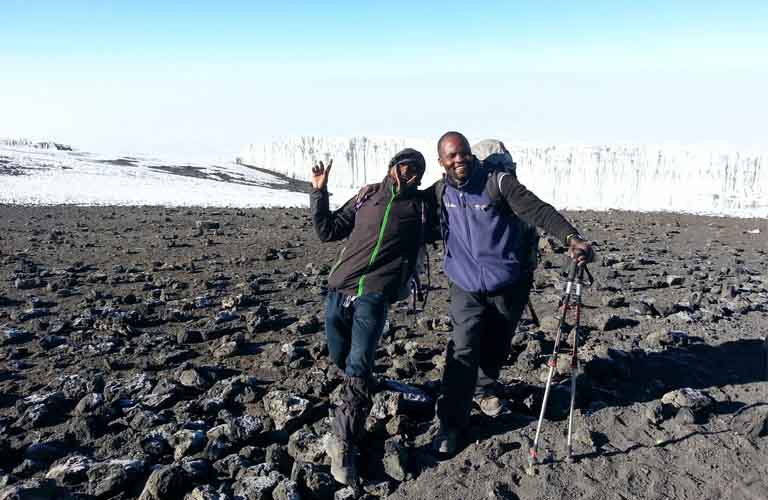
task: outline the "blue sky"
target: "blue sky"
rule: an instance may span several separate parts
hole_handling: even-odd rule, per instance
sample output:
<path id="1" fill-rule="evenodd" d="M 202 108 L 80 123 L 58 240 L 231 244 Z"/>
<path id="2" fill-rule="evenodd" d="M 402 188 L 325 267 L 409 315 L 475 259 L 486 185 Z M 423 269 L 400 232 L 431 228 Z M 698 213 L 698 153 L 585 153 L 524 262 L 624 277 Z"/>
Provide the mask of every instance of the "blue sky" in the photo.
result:
<path id="1" fill-rule="evenodd" d="M 324 2 L 38 1 L 4 0 L 0 3 L 0 135 L 58 139 L 80 146 L 146 150 L 202 147 L 235 151 L 244 144 L 292 134 L 436 137 L 447 129 L 460 129 L 475 137 L 498 136 L 511 140 L 545 143 L 724 143 L 765 146 L 768 74 L 768 2 L 532 2 L 330 1 Z"/>

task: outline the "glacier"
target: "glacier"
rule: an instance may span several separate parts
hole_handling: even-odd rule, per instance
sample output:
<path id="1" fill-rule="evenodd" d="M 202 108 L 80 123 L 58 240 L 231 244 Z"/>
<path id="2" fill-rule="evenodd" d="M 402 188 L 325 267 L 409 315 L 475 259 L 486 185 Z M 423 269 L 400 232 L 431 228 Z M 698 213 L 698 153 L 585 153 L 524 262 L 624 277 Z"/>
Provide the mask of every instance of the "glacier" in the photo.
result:
<path id="1" fill-rule="evenodd" d="M 417 138 L 326 137 L 304 136 L 247 145 L 236 155 L 221 152 L 210 158 L 180 153 L 174 155 L 83 152 L 60 142 L 0 139 L 0 203 L 29 204 L 136 205 L 257 207 L 264 206 L 308 206 L 309 175 L 314 161 L 335 159 L 330 185 L 332 205 L 339 206 L 365 184 L 380 181 L 385 175 L 390 157 L 407 146 L 424 152 L 428 165 L 422 188 L 441 177 L 434 141 Z M 541 198 L 560 209 L 580 209 L 684 212 L 745 217 L 768 217 L 768 156 L 763 152 L 711 146 L 634 145 L 604 146 L 516 144 L 505 140 L 516 162 L 519 179 Z"/>
<path id="2" fill-rule="evenodd" d="M 607 146 L 517 144 L 502 138 L 518 165 L 517 170 L 520 181 L 544 200 L 561 209 L 625 210 L 681 212 L 748 217 L 768 217 L 768 155 L 761 151 L 740 151 L 723 147 L 670 145 L 629 145 Z M 332 190 L 351 192 L 363 184 L 380 181 L 385 174 L 389 158 L 405 147 L 414 147 L 425 155 L 427 166 L 422 188 L 440 178 L 442 171 L 437 162 L 436 141 L 401 138 L 337 137 L 305 136 L 252 144 L 241 149 L 238 160 L 244 164 L 255 165 L 301 180 L 309 180 L 311 167 L 317 161 L 333 158 L 334 164 L 329 185 Z"/>

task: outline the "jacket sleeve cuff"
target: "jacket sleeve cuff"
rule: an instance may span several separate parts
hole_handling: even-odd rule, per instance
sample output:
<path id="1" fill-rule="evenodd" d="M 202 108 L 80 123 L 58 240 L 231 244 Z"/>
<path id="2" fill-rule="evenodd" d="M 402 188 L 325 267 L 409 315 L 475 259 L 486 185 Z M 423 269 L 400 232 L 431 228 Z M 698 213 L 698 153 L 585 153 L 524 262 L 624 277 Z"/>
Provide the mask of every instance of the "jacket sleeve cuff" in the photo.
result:
<path id="1" fill-rule="evenodd" d="M 320 212 L 324 212 L 329 211 L 329 196 L 327 190 L 321 190 L 313 189 L 310 193 L 310 206 L 311 210 L 315 213 Z"/>

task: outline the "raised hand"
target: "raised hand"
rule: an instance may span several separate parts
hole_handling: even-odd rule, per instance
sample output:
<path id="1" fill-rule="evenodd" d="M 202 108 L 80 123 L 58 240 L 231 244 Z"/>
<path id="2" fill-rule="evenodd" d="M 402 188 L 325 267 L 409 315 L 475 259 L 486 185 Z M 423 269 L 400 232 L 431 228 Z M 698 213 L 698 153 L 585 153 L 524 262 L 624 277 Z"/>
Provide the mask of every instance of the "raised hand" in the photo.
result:
<path id="1" fill-rule="evenodd" d="M 311 183 L 314 189 L 319 190 L 326 190 L 331 169 L 333 163 L 333 159 L 329 159 L 327 168 L 321 160 L 313 166 L 312 170 Z"/>

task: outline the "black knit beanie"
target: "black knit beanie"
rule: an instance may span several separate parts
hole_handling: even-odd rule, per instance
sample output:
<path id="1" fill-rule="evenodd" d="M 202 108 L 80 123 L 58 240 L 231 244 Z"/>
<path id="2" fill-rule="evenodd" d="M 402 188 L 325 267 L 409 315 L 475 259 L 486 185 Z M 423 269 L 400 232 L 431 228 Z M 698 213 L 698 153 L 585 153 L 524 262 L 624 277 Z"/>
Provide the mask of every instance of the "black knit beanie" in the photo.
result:
<path id="1" fill-rule="evenodd" d="M 417 150 L 410 148 L 406 148 L 396 154 L 389 163 L 388 170 L 397 165 L 404 164 L 410 164 L 414 166 L 422 172 L 426 169 L 426 164 L 424 156 Z"/>

